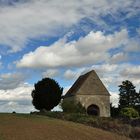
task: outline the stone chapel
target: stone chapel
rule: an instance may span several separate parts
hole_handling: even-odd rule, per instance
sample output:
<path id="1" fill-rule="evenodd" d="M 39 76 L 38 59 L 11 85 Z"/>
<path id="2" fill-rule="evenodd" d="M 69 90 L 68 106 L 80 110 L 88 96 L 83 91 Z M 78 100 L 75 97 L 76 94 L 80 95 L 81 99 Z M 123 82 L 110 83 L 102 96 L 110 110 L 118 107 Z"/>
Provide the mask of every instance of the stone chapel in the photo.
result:
<path id="1" fill-rule="evenodd" d="M 73 100 L 77 102 L 77 101 L 81 103 L 86 109 L 88 114 L 91 115 L 102 117 L 110 117 L 110 95 L 108 91 L 98 76 L 94 70 L 91 71 L 85 74 L 80 76 L 68 91 L 64 97 L 64 100 L 68 101 Z"/>

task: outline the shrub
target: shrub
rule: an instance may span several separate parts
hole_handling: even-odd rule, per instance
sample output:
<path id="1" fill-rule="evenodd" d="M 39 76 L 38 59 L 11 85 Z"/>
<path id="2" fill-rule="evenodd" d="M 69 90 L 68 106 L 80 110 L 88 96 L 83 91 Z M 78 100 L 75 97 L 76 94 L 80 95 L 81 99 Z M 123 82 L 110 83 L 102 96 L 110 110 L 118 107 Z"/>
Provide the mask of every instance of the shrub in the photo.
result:
<path id="1" fill-rule="evenodd" d="M 131 125 L 136 127 L 139 126 L 140 128 L 140 118 L 135 119 L 131 120 Z"/>
<path id="2" fill-rule="evenodd" d="M 136 140 L 140 139 L 140 127 L 135 127 L 131 126 L 131 122 L 127 123 L 123 121 L 125 120 L 129 121 L 132 119 L 122 119 L 106 118 L 96 117 L 90 116 L 86 114 L 76 113 L 70 113 L 58 112 L 54 112 L 49 111 L 45 112 L 39 112 L 35 114 L 40 115 L 45 115 L 49 117 L 54 118 L 70 121 L 72 121 L 78 123 L 79 123 L 93 127 L 99 128 L 116 133 L 122 135 L 132 138 Z M 138 119 L 133 119 L 133 121 L 136 120 L 138 120 L 134 123 L 138 123 L 136 122 L 140 120 Z"/>
<path id="3" fill-rule="evenodd" d="M 140 104 L 138 105 L 136 105 L 135 108 L 139 113 L 140 116 Z"/>
<path id="4" fill-rule="evenodd" d="M 126 118 L 138 118 L 139 117 L 139 113 L 133 108 L 127 107 L 122 109 L 121 108 L 120 115 L 121 117 Z"/>
<path id="5" fill-rule="evenodd" d="M 115 117 L 114 118 L 118 117 L 119 113 L 119 108 L 118 108 L 114 106 L 113 107 L 111 103 L 110 105 L 110 109 L 111 117 Z"/>
<path id="6" fill-rule="evenodd" d="M 64 99 L 61 104 L 61 106 L 63 110 L 63 112 L 72 113 L 86 113 L 86 109 L 82 106 L 80 102 L 76 102 L 73 100 L 66 100 Z"/>

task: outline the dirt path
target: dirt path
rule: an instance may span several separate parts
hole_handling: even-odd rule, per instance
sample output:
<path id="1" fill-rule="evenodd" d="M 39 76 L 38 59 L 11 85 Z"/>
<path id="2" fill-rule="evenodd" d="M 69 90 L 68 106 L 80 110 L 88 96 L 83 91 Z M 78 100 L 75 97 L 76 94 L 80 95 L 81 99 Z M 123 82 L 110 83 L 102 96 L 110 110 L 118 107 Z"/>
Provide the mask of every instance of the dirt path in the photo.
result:
<path id="1" fill-rule="evenodd" d="M 5 114 L 0 114 L 0 140 L 128 140 L 128 138 L 112 133 L 99 129 L 93 128 L 79 124 L 59 120 L 45 117 L 41 116 L 20 115 Z"/>

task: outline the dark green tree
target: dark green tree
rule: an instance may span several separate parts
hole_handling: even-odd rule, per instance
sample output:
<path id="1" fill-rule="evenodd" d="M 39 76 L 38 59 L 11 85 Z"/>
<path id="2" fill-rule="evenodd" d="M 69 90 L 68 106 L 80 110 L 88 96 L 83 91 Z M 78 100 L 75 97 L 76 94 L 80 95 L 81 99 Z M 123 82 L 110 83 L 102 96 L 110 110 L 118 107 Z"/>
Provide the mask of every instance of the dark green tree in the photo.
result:
<path id="1" fill-rule="evenodd" d="M 135 108 L 139 113 L 140 116 L 140 90 L 136 95 L 136 97 L 137 101 L 135 102 L 137 102 Z"/>
<path id="2" fill-rule="evenodd" d="M 137 94 L 135 88 L 135 87 L 132 82 L 131 82 L 127 80 L 125 81 L 123 81 L 121 86 L 120 84 L 119 87 L 119 93 L 120 91 L 119 96 L 120 94 L 119 103 L 119 107 L 120 109 L 126 107 L 135 107 L 137 103 Z"/>
<path id="3" fill-rule="evenodd" d="M 32 99 L 32 103 L 37 110 L 45 110 L 49 111 L 59 104 L 63 90 L 63 88 L 59 86 L 59 84 L 54 80 L 49 78 L 46 78 L 42 79 L 43 80 L 37 82 L 34 86 L 34 91 L 33 89 L 31 96 L 32 94 L 33 101 Z"/>
<path id="4" fill-rule="evenodd" d="M 119 112 L 120 112 L 119 108 L 112 105 L 112 102 L 110 105 L 110 109 L 111 117 L 118 117 L 119 116 Z"/>
<path id="5" fill-rule="evenodd" d="M 138 105 L 140 105 L 140 90 L 139 93 L 136 94 L 137 104 Z"/>

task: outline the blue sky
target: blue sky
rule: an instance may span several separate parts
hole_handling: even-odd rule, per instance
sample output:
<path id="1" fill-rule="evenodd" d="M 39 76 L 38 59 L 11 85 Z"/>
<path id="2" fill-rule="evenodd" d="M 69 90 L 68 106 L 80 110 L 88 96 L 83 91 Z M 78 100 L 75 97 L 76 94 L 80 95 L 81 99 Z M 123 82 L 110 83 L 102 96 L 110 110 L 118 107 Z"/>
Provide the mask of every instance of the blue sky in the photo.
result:
<path id="1" fill-rule="evenodd" d="M 137 91 L 140 89 L 140 0 L 119 0 L 115 1 L 109 0 L 68 0 L 67 2 L 63 0 L 27 0 L 0 0 L 0 112 L 10 112 L 14 111 L 21 112 L 30 112 L 34 109 L 31 103 L 31 93 L 34 83 L 45 77 L 51 77 L 58 81 L 61 86 L 64 87 L 64 93 L 68 90 L 75 80 L 82 74 L 93 69 L 97 72 L 99 76 L 111 94 L 111 101 L 116 106 L 118 99 L 118 85 L 120 85 L 123 80 L 129 80 L 133 82 L 136 87 Z"/>

